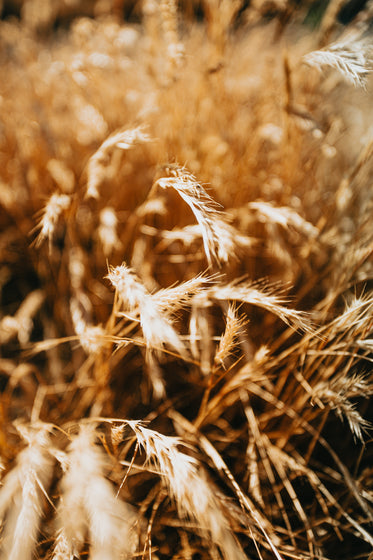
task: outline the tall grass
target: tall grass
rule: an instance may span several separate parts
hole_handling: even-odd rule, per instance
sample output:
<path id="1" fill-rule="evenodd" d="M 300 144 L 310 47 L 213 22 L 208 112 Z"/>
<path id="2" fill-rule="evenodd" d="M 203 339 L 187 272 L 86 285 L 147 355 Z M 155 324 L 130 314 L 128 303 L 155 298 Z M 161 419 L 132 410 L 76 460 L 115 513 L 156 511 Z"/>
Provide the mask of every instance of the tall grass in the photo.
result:
<path id="1" fill-rule="evenodd" d="M 20 18 L 0 21 L 0 298 L 0 360 L 1 558 L 14 560 L 90 558 L 96 560 L 133 559 L 299 559 L 373 558 L 373 480 L 371 426 L 373 307 L 372 153 L 369 6 L 345 29 L 336 20 L 342 2 L 331 2 L 317 28 L 311 31 L 304 22 L 314 3 L 252 2 L 217 0 L 178 3 L 174 0 L 92 3 L 85 18 L 85 3 L 54 3 L 31 0 L 20 7 Z M 130 12 L 132 24 L 118 16 Z M 57 25 L 67 16 L 70 24 Z"/>

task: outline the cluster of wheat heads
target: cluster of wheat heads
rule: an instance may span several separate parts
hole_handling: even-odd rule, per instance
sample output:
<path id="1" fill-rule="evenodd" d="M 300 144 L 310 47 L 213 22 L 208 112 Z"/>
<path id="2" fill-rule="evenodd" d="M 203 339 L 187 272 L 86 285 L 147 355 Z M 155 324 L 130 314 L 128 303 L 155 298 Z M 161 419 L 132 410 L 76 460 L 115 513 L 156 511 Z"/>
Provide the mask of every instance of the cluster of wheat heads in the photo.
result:
<path id="1" fill-rule="evenodd" d="M 334 1 L 317 31 L 310 34 L 297 13 L 285 29 L 277 19 L 261 20 L 260 1 L 242 11 L 242 3 L 229 0 L 204 1 L 202 22 L 182 18 L 173 0 L 142 1 L 139 23 L 130 25 L 110 17 L 74 19 L 69 29 L 41 36 L 28 20 L 0 22 L 0 305 L 0 448 L 2 483 L 0 490 L 0 557 L 13 560 L 90 558 L 95 560 L 144 559 L 355 559 L 372 557 L 373 478 L 369 404 L 372 391 L 372 194 L 373 154 L 369 79 L 370 46 L 359 26 L 341 30 L 330 15 Z M 325 46 L 326 29 L 332 41 Z"/>

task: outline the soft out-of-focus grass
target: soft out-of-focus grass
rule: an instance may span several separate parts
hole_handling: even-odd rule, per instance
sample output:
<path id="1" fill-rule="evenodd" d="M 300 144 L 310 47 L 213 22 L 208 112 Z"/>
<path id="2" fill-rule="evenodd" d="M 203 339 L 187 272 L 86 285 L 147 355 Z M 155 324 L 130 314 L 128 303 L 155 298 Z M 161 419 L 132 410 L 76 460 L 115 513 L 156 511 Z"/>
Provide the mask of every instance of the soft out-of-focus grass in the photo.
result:
<path id="1" fill-rule="evenodd" d="M 372 548 L 372 454 L 370 436 L 372 380 L 372 194 L 372 151 L 369 35 L 362 24 L 369 16 L 369 7 L 346 29 L 337 24 L 337 2 L 331 2 L 315 31 L 303 24 L 313 5 L 251 5 L 225 0 L 176 5 L 172 0 L 95 4 L 91 19 L 74 12 L 68 24 L 51 29 L 61 15 L 41 13 L 39 2 L 32 0 L 22 6 L 20 19 L 3 19 L 0 24 L 0 289 L 1 398 L 0 451 L 4 473 L 0 491 L 1 555 L 12 560 L 32 558 L 162 558 L 368 558 Z M 131 10 L 131 24 L 117 17 Z"/>

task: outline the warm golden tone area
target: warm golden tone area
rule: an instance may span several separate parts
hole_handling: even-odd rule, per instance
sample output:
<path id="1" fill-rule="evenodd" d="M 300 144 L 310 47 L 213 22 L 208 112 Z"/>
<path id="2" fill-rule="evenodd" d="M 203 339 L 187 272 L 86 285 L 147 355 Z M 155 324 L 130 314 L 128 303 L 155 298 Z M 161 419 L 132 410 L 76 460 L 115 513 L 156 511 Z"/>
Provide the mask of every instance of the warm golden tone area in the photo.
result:
<path id="1" fill-rule="evenodd" d="M 2 0 L 0 28 L 0 554 L 1 560 L 373 560 L 373 444 L 371 427 L 373 383 L 373 85 L 369 74 L 373 58 L 373 2 L 264 0 L 90 0 Z"/>

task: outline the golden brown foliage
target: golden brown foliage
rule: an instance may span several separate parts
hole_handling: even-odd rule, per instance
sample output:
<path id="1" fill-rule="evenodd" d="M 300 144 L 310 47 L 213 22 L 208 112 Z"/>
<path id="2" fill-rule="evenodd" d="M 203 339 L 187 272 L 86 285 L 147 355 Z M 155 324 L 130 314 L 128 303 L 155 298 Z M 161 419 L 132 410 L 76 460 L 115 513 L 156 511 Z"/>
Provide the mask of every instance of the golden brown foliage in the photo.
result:
<path id="1" fill-rule="evenodd" d="M 370 5 L 347 30 L 335 21 L 341 2 L 331 2 L 317 31 L 306 27 L 314 3 L 252 2 L 209 0 L 179 4 L 175 0 L 77 3 L 66 24 L 58 26 L 72 3 L 30 0 L 19 7 L 20 18 L 0 21 L 0 384 L 0 459 L 4 474 L 0 491 L 0 555 L 11 560 L 90 558 L 96 560 L 131 559 L 319 559 L 372 557 L 373 488 L 371 420 L 373 325 L 372 137 L 369 32 L 360 24 L 370 16 Z M 131 12 L 132 24 L 119 18 Z"/>

